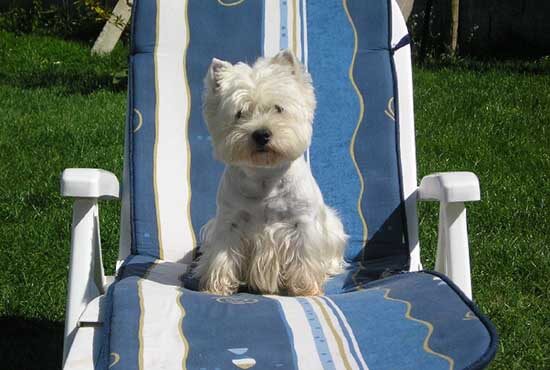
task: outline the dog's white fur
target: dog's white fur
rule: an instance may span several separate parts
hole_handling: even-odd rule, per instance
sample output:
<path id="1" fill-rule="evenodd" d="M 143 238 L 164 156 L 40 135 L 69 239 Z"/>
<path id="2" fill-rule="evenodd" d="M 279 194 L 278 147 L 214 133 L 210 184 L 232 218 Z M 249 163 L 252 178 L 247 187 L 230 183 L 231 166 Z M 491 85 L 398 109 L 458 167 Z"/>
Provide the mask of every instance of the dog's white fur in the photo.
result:
<path id="1" fill-rule="evenodd" d="M 247 284 L 252 289 L 264 294 L 321 295 L 324 282 L 330 275 L 340 272 L 343 264 L 343 251 L 347 238 L 342 225 L 334 210 L 324 204 L 323 197 L 303 156 L 311 140 L 313 118 L 316 102 L 310 77 L 290 51 L 286 50 L 269 59 L 260 58 L 252 67 L 242 62 L 234 65 L 214 58 L 205 79 L 204 104 L 204 116 L 213 141 L 215 157 L 227 165 L 217 192 L 217 215 L 205 225 L 201 232 L 201 254 L 194 274 L 200 279 L 200 288 L 216 294 L 227 295 L 236 292 L 240 284 Z M 252 138 L 252 133 L 259 129 L 271 130 L 271 138 L 261 151 Z"/>

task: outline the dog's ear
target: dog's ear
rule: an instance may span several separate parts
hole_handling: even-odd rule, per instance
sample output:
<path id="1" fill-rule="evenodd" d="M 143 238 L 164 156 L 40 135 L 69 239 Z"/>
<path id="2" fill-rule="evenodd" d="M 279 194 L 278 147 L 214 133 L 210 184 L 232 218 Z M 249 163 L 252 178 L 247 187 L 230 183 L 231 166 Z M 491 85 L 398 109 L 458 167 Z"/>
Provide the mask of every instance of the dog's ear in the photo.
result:
<path id="1" fill-rule="evenodd" d="M 301 64 L 294 54 L 291 49 L 283 49 L 271 59 L 271 62 L 277 64 L 290 66 L 294 74 L 301 72 L 302 68 Z"/>
<path id="2" fill-rule="evenodd" d="M 213 58 L 207 75 L 206 82 L 207 87 L 214 91 L 219 88 L 222 77 L 222 72 L 232 66 L 231 63 L 217 59 L 218 58 Z"/>

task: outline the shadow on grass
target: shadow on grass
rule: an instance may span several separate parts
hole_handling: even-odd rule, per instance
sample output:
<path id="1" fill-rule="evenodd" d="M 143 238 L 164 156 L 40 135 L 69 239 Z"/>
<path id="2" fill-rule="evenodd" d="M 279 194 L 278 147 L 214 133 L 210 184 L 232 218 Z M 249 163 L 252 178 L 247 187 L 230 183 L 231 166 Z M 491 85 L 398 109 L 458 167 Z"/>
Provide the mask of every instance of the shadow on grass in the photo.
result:
<path id="1" fill-rule="evenodd" d="M 445 59 L 430 60 L 416 64 L 425 69 L 436 71 L 443 69 L 459 70 L 479 72 L 497 71 L 500 72 L 517 74 L 546 75 L 550 75 L 550 58 L 547 57 L 534 60 L 484 60 L 457 58 L 450 57 Z"/>
<path id="2" fill-rule="evenodd" d="M 59 369 L 61 366 L 61 362 L 63 343 L 63 323 L 50 321 L 7 316 L 9 317 L 0 317 L 0 326 L 2 333 L 0 336 L 0 350 L 1 368 L 7 370 L 24 369 L 28 370 L 35 369 Z"/>
<path id="3" fill-rule="evenodd" d="M 116 92 L 126 91 L 127 77 L 118 78 L 112 74 L 108 73 L 78 72 L 48 70 L 44 71 L 36 71 L 20 74 L 16 77 L 0 72 L 0 80 L 8 85 L 25 89 L 34 88 L 48 88 L 55 87 L 59 88 L 68 94 L 79 94 L 86 95 L 98 90 L 104 90 Z"/>

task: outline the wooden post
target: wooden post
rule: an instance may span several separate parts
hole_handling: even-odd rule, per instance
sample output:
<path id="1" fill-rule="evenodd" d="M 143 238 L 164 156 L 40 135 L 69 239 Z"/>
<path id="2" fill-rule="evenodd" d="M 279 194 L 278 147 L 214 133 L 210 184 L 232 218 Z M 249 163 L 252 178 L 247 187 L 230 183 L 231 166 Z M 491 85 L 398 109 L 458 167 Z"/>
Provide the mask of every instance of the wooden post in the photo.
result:
<path id="1" fill-rule="evenodd" d="M 131 1 L 125 0 L 119 0 L 112 13 L 94 44 L 92 48 L 92 54 L 97 54 L 102 55 L 109 54 L 114 48 L 129 20 L 131 15 Z"/>
<path id="2" fill-rule="evenodd" d="M 451 55 L 455 55 L 457 47 L 458 34 L 459 24 L 459 0 L 452 0 L 451 3 L 452 20 L 451 27 Z"/>
<path id="3" fill-rule="evenodd" d="M 414 0 L 397 0 L 397 2 L 399 6 L 405 20 L 406 22 L 409 17 L 412 11 L 414 3 Z"/>

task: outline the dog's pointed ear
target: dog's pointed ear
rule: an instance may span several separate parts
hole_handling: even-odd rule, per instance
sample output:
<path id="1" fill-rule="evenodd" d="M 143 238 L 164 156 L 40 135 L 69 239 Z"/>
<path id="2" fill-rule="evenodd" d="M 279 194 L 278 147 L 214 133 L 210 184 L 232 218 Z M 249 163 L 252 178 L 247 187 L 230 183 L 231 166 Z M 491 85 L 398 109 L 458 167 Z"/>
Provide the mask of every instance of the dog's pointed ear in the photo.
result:
<path id="1" fill-rule="evenodd" d="M 271 59 L 271 62 L 277 64 L 290 66 L 294 74 L 302 71 L 302 67 L 299 61 L 294 54 L 291 49 L 283 49 Z"/>
<path id="2" fill-rule="evenodd" d="M 207 87 L 214 91 L 219 88 L 222 77 L 223 79 L 222 72 L 231 67 L 231 63 L 217 59 L 218 58 L 213 58 L 207 75 L 206 82 Z"/>

